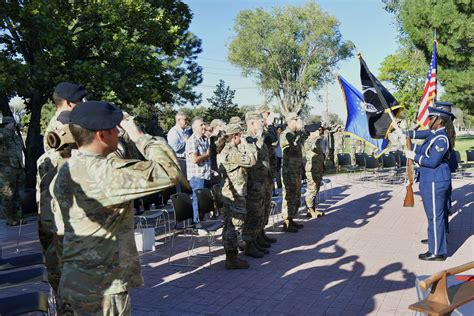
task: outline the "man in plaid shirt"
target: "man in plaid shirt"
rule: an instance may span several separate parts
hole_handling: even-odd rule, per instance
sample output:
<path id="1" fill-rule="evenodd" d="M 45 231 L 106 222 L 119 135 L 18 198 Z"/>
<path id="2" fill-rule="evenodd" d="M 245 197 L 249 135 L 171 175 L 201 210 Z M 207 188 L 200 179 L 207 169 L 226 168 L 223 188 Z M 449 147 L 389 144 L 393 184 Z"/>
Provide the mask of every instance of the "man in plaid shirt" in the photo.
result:
<path id="1" fill-rule="evenodd" d="M 186 154 L 187 178 L 189 181 L 193 191 L 192 202 L 195 224 L 199 221 L 198 207 L 198 203 L 196 194 L 196 190 L 210 187 L 211 168 L 211 164 L 209 144 L 209 140 L 205 137 L 206 125 L 201 117 L 196 117 L 193 119 L 192 126 L 193 134 L 186 140 Z"/>

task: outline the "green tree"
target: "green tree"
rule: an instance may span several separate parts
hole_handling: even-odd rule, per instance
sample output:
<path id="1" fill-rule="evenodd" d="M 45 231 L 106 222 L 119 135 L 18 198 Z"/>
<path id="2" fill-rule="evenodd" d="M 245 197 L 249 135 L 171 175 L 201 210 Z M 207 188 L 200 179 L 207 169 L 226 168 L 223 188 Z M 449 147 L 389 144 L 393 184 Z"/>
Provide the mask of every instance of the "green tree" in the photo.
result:
<path id="1" fill-rule="evenodd" d="M 30 186 L 34 184 L 37 159 L 39 155 L 41 108 L 51 98 L 53 87 L 62 80 L 82 83 L 90 93 L 89 99 L 105 99 L 124 107 L 125 105 L 150 107 L 164 103 L 180 104 L 200 102 L 200 96 L 191 89 L 202 81 L 201 69 L 195 61 L 196 55 L 201 52 L 201 42 L 189 30 L 192 14 L 187 5 L 179 1 L 154 0 L 150 1 L 52 1 L 33 0 L 29 1 L 4 1 L 0 2 L 0 77 L 0 109 L 8 114 L 8 100 L 16 94 L 25 100 L 30 117 L 27 139 L 27 172 Z"/>
<path id="2" fill-rule="evenodd" d="M 306 105 L 309 92 L 316 91 L 327 82 L 334 79 L 331 72 L 339 61 L 352 55 L 353 44 L 342 40 L 337 19 L 323 11 L 313 0 L 304 5 L 300 7 L 295 6 L 275 7 L 272 12 L 267 12 L 260 8 L 241 11 L 235 21 L 234 29 L 236 34 L 229 46 L 229 60 L 235 65 L 240 66 L 244 76 L 256 75 L 260 88 L 270 96 L 276 98 L 283 113 L 295 112 L 299 113 Z"/>
<path id="3" fill-rule="evenodd" d="M 417 111 L 419 107 L 424 87 L 427 73 L 429 66 L 422 52 L 409 44 L 400 48 L 397 52 L 386 57 L 381 65 L 379 79 L 390 83 L 395 89 L 394 96 L 397 100 L 405 109 L 405 116 L 409 122 L 413 122 Z"/>
<path id="4" fill-rule="evenodd" d="M 200 117 L 204 119 L 206 118 L 208 108 L 204 106 L 199 106 L 197 107 L 184 107 L 180 109 L 182 112 L 186 113 L 189 119 L 191 120 L 196 117 Z"/>
<path id="5" fill-rule="evenodd" d="M 215 94 L 211 98 L 207 98 L 207 100 L 210 104 L 206 114 L 206 120 L 210 121 L 214 119 L 220 119 L 226 122 L 232 117 L 241 115 L 239 108 L 237 104 L 233 103 L 233 99 L 235 94 L 235 90 L 230 89 L 230 87 L 225 85 L 225 81 L 221 79 L 216 86 L 216 88 L 213 93 Z"/>
<path id="6" fill-rule="evenodd" d="M 338 114 L 334 113 L 329 113 L 329 122 L 330 124 L 339 125 L 344 125 L 344 123 L 343 121 Z"/>
<path id="7" fill-rule="evenodd" d="M 444 86 L 446 94 L 441 99 L 452 101 L 455 105 L 468 110 L 471 114 L 474 110 L 474 91 L 472 87 L 472 78 L 474 78 L 474 68 L 473 57 L 474 45 L 472 40 L 474 36 L 473 32 L 474 19 L 472 1 L 468 0 L 383 0 L 386 6 L 387 11 L 394 13 L 400 26 L 402 35 L 409 39 L 414 45 L 424 53 L 425 60 L 430 61 L 433 45 L 433 32 L 436 28 L 437 38 L 438 80 Z"/>

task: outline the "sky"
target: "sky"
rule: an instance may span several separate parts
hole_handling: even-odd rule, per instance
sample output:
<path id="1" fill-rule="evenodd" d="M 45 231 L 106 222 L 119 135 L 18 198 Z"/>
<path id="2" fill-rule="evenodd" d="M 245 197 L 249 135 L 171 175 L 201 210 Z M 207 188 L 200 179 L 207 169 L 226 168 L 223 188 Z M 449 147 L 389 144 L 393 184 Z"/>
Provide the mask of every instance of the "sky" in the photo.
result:
<path id="1" fill-rule="evenodd" d="M 211 97 L 219 79 L 223 79 L 230 88 L 236 90 L 234 102 L 240 105 L 262 105 L 265 100 L 264 94 L 259 89 L 255 79 L 250 77 L 243 77 L 239 68 L 234 66 L 227 61 L 228 45 L 235 34 L 233 30 L 235 18 L 241 10 L 255 9 L 259 7 L 269 11 L 275 6 L 294 5 L 304 5 L 307 1 L 292 0 L 294 1 L 275 0 L 271 1 L 257 0 L 184 0 L 189 6 L 193 14 L 190 30 L 201 39 L 203 52 L 198 56 L 197 61 L 203 68 L 203 82 L 194 90 L 202 93 L 203 97 L 202 105 L 208 105 L 207 98 Z M 344 40 L 350 40 L 355 44 L 357 51 L 361 52 L 372 73 L 377 76 L 379 68 L 383 59 L 398 49 L 397 30 L 393 16 L 384 10 L 382 0 L 317 0 L 316 3 L 320 5 L 323 10 L 336 17 L 340 23 L 340 31 Z M 309 102 L 313 114 L 324 114 L 328 103 L 329 112 L 338 114 L 344 121 L 346 117 L 346 111 L 341 90 L 335 78 L 333 83 L 319 90 L 322 100 L 318 100 L 314 95 L 310 97 Z M 339 63 L 338 73 L 360 90 L 359 63 L 355 56 Z M 277 103 L 273 100 L 272 105 Z"/>

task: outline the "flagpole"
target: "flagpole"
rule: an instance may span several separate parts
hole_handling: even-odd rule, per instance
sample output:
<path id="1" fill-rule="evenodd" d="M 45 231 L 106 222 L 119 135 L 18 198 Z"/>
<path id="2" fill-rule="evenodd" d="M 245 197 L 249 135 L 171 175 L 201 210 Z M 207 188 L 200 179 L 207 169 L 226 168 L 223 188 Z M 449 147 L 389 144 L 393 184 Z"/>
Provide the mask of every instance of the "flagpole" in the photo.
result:
<path id="1" fill-rule="evenodd" d="M 437 38 L 436 34 L 437 36 L 436 28 L 434 28 L 434 46 L 433 46 L 435 50 L 435 46 L 436 48 L 436 53 L 437 51 Z M 436 77 L 435 89 L 436 93 L 435 93 L 433 102 L 436 102 L 437 100 L 437 91 L 438 93 L 437 83 L 438 81 Z M 436 75 L 438 76 L 438 72 Z"/>

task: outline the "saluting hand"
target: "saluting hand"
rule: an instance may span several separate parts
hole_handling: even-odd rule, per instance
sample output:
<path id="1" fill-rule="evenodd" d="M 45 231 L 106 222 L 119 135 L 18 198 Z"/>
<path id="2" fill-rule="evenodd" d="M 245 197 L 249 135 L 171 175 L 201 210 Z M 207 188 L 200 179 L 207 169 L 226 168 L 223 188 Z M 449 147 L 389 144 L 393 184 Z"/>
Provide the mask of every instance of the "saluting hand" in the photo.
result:
<path id="1" fill-rule="evenodd" d="M 131 140 L 135 142 L 136 140 L 144 134 L 140 129 L 135 123 L 132 116 L 126 115 L 124 115 L 124 119 L 121 121 L 120 126 L 121 127 L 125 130 L 130 137 Z"/>

